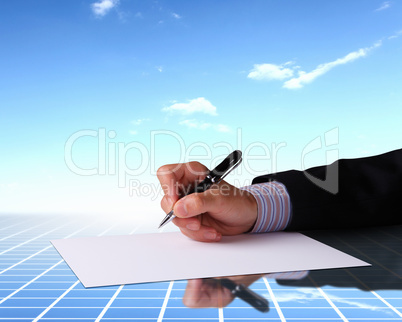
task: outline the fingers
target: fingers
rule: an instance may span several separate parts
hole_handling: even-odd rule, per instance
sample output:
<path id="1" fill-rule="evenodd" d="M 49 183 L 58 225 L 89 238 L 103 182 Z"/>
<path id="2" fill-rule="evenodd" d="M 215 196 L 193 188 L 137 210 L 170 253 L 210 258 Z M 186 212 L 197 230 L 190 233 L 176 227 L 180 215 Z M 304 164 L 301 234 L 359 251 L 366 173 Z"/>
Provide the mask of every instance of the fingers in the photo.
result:
<path id="1" fill-rule="evenodd" d="M 174 224 L 179 227 L 182 233 L 188 237 L 195 240 L 203 242 L 216 242 L 220 241 L 222 237 L 221 233 L 217 232 L 215 228 L 206 226 L 201 224 L 198 217 L 186 218 L 180 218 L 176 217 L 173 221 Z"/>
<path id="2" fill-rule="evenodd" d="M 188 280 L 187 286 L 183 298 L 183 304 L 188 307 L 191 308 L 196 308 L 201 306 L 200 300 L 202 300 L 203 296 L 201 288 L 203 283 L 202 279 L 191 279 L 193 280 Z"/>
<path id="3" fill-rule="evenodd" d="M 157 172 L 157 176 L 166 197 L 173 203 L 177 201 L 181 192 L 189 186 L 193 184 L 198 181 L 203 180 L 208 171 L 208 170 L 205 166 L 198 162 L 190 162 L 186 163 L 165 165 L 159 168 Z"/>
<path id="4" fill-rule="evenodd" d="M 209 227 L 201 224 L 199 216 L 193 216 L 195 217 L 183 218 L 177 217 L 173 219 L 173 223 L 178 227 L 179 227 L 183 234 L 190 238 L 198 241 L 209 242 L 215 242 L 221 240 L 222 234 L 217 232 L 213 227 Z M 163 210 L 167 213 L 172 209 L 172 203 L 168 200 L 166 196 L 161 200 L 161 206 Z"/>
<path id="5" fill-rule="evenodd" d="M 167 213 L 171 211 L 173 207 L 174 202 L 169 198 L 166 195 L 162 198 L 161 203 L 161 207 L 165 213 Z"/>
<path id="6" fill-rule="evenodd" d="M 220 189 L 210 189 L 202 193 L 195 193 L 184 197 L 177 202 L 174 206 L 174 211 L 175 215 L 181 218 L 187 218 L 195 216 L 209 211 L 218 212 L 223 208 L 227 208 L 228 205 L 226 205 L 228 201 L 226 197 L 218 190 Z"/>
<path id="7" fill-rule="evenodd" d="M 187 229 L 193 231 L 197 231 L 201 228 L 201 224 L 199 219 L 197 218 L 199 217 L 185 218 L 181 218 L 177 217 L 173 219 L 173 223 L 180 228 Z"/>
<path id="8" fill-rule="evenodd" d="M 224 307 L 230 303 L 234 298 L 229 289 L 222 288 L 216 280 L 212 279 L 195 279 L 193 280 L 188 280 L 185 292 L 183 298 L 183 304 L 191 308 L 221 307 Z"/>
<path id="9" fill-rule="evenodd" d="M 250 193 L 246 191 L 238 189 L 224 181 L 206 191 L 201 193 L 193 193 L 182 198 L 175 203 L 173 209 L 176 216 L 180 218 L 189 218 L 200 215 L 202 216 L 202 225 L 214 227 L 216 230 L 224 235 L 236 235 L 247 231 L 254 226 L 257 216 L 257 203 L 254 196 Z"/>
<path id="10" fill-rule="evenodd" d="M 196 240 L 202 242 L 218 242 L 222 239 L 222 234 L 217 232 L 214 228 L 205 226 L 202 226 L 200 230 L 196 231 L 194 231 L 184 228 L 180 228 L 181 232 L 186 236 L 194 240 Z"/>

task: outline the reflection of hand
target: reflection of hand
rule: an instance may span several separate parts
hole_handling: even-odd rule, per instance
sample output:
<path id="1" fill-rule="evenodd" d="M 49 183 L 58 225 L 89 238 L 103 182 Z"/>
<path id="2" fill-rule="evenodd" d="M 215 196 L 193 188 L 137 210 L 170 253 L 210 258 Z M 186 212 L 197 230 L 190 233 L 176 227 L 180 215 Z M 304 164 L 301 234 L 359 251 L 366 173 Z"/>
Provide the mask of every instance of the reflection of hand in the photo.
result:
<path id="1" fill-rule="evenodd" d="M 187 286 L 183 298 L 184 305 L 190 308 L 224 307 L 233 301 L 234 297 L 229 289 L 222 287 L 218 278 L 214 279 L 198 279 L 188 280 Z M 232 276 L 228 278 L 238 284 L 242 284 L 248 286 L 260 278 L 263 275 L 245 275 L 241 276 Z"/>
<path id="2" fill-rule="evenodd" d="M 184 235 L 199 241 L 219 241 L 222 235 L 234 235 L 244 233 L 252 228 L 257 218 L 257 204 L 255 199 L 251 193 L 237 188 L 223 181 L 218 185 L 214 185 L 207 191 L 200 193 L 194 193 L 186 196 L 180 199 L 180 194 L 196 182 L 202 181 L 208 173 L 208 169 L 199 162 L 189 162 L 189 163 L 165 165 L 159 168 L 157 175 L 164 192 L 164 196 L 161 202 L 161 206 L 167 214 L 173 207 L 176 217 L 173 221 L 180 229 Z"/>

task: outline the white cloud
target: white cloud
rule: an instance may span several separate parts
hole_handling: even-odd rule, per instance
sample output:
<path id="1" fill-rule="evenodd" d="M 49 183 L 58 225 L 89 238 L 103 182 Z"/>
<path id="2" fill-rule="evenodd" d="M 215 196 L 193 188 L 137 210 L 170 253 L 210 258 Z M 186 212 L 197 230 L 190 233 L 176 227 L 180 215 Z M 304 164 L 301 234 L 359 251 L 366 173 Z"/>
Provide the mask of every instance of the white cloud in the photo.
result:
<path id="1" fill-rule="evenodd" d="M 253 69 L 250 72 L 247 77 L 252 79 L 261 80 L 282 80 L 293 76 L 294 71 L 292 69 L 284 67 L 285 66 L 292 64 L 292 62 L 289 62 L 282 65 L 268 64 L 255 64 Z"/>
<path id="2" fill-rule="evenodd" d="M 230 128 L 226 125 L 222 124 L 214 124 L 205 122 L 201 122 L 194 119 L 190 119 L 192 120 L 185 120 L 178 123 L 192 129 L 206 130 L 209 129 L 213 129 L 219 132 L 230 132 Z"/>
<path id="3" fill-rule="evenodd" d="M 299 71 L 298 77 L 293 78 L 285 82 L 283 85 L 284 88 L 293 89 L 301 88 L 305 85 L 312 82 L 318 77 L 326 73 L 336 66 L 346 64 L 353 61 L 357 59 L 365 56 L 373 49 L 377 47 L 381 46 L 381 42 L 377 42 L 377 43 L 370 47 L 360 49 L 356 51 L 350 53 L 343 57 L 331 62 L 320 64 L 317 68 L 310 72 Z"/>
<path id="4" fill-rule="evenodd" d="M 141 124 L 145 121 L 147 121 L 150 119 L 146 118 L 141 118 L 143 119 L 138 119 L 131 121 L 132 124 L 137 125 L 137 126 Z"/>
<path id="5" fill-rule="evenodd" d="M 281 303 L 294 301 L 298 303 L 308 303 L 323 298 L 322 294 L 318 290 L 309 288 L 297 288 L 296 291 L 282 292 L 276 296 L 277 302 Z M 387 307 L 372 306 L 373 305 L 355 300 L 345 299 L 338 296 L 334 294 L 328 294 L 332 301 L 335 302 L 345 304 L 352 307 L 366 309 L 373 311 L 383 312 L 391 315 Z"/>
<path id="6" fill-rule="evenodd" d="M 383 2 L 381 6 L 374 11 L 380 11 L 390 8 L 391 4 L 391 2 L 390 1 L 387 1 Z"/>
<path id="7" fill-rule="evenodd" d="M 193 119 L 189 120 L 186 120 L 182 121 L 178 124 L 183 125 L 184 125 L 190 128 L 199 129 L 201 130 L 205 130 L 211 127 L 213 125 L 210 123 L 206 123 L 197 121 Z"/>
<path id="8" fill-rule="evenodd" d="M 182 18 L 179 14 L 175 13 L 173 13 L 171 14 L 173 18 L 177 19 L 181 19 Z"/>
<path id="9" fill-rule="evenodd" d="M 219 132 L 230 132 L 231 130 L 229 126 L 222 124 L 217 124 L 212 126 L 216 129 L 214 130 L 217 130 Z"/>
<path id="10" fill-rule="evenodd" d="M 211 115 L 216 116 L 217 114 L 216 110 L 217 110 L 215 106 L 211 104 L 208 100 L 203 97 L 198 97 L 200 98 L 193 99 L 186 103 L 175 103 L 169 106 L 162 109 L 162 111 L 167 112 L 175 112 L 180 114 L 187 115 L 195 113 L 202 113 Z"/>
<path id="11" fill-rule="evenodd" d="M 391 39 L 395 39 L 401 36 L 402 34 L 402 30 L 400 30 L 398 31 L 392 35 L 388 37 L 389 41 Z"/>
<path id="12" fill-rule="evenodd" d="M 157 66 L 155 67 L 159 72 L 163 72 L 163 66 Z"/>
<path id="13" fill-rule="evenodd" d="M 136 127 L 138 128 L 141 124 L 147 121 L 151 121 L 150 120 L 149 118 L 142 118 L 138 119 L 131 121 L 131 125 L 132 124 Z M 136 135 L 138 134 L 138 130 L 134 129 L 135 130 L 129 130 L 129 133 L 132 135 Z"/>
<path id="14" fill-rule="evenodd" d="M 93 13 L 98 17 L 102 17 L 106 15 L 110 10 L 119 4 L 119 0 L 100 0 L 100 1 L 92 3 L 91 6 Z"/>

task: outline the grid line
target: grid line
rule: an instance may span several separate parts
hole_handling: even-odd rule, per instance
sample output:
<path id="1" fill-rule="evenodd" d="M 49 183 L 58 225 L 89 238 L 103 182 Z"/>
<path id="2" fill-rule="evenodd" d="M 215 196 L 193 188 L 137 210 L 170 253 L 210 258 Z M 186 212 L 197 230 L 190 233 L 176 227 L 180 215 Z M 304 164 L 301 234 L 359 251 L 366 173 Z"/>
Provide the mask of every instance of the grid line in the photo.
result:
<path id="1" fill-rule="evenodd" d="M 32 322 L 36 322 L 38 321 L 51 309 L 62 299 L 64 298 L 64 296 L 68 294 L 73 288 L 79 284 L 79 280 L 78 280 L 73 284 L 61 295 L 50 305 L 37 316 Z"/>
<path id="2" fill-rule="evenodd" d="M 263 280 L 267 288 L 272 301 L 273 302 L 275 307 L 282 322 L 286 322 L 286 320 L 281 309 L 277 300 L 267 279 L 266 277 L 263 277 Z"/>
<path id="3" fill-rule="evenodd" d="M 380 296 L 377 292 L 373 291 L 370 292 L 386 305 L 398 315 L 402 318 L 402 313 L 399 311 L 387 301 Z"/>
<path id="4" fill-rule="evenodd" d="M 47 223 L 43 223 L 39 224 L 35 226 L 28 228 L 19 232 L 11 234 L 11 235 L 4 237 L 0 239 L 0 242 L 15 236 L 23 233 L 36 228 L 40 226 L 42 226 Z"/>
<path id="5" fill-rule="evenodd" d="M 36 237 L 30 239 L 12 247 L 2 252 L 0 252 L 0 255 L 4 255 L 3 254 L 8 252 L 14 249 L 22 246 L 32 241 L 44 236 L 65 226 L 69 224 L 65 224 L 63 225 L 55 228 L 51 230 Z"/>
<path id="6" fill-rule="evenodd" d="M 331 232 L 325 235 L 334 243 L 353 256 L 363 256 L 374 265 L 361 271 L 355 268 L 317 271 L 313 271 L 305 278 L 288 282 L 270 279 L 268 275 L 250 286 L 254 291 L 268 298 L 274 308 L 269 313 L 261 313 L 239 299 L 235 299 L 226 308 L 189 309 L 185 307 L 182 301 L 186 286 L 185 281 L 126 285 L 85 289 L 51 245 L 46 245 L 50 239 L 68 238 L 85 230 L 84 235 L 119 234 L 132 234 L 140 227 L 137 223 L 128 221 L 123 225 L 117 220 L 90 219 L 90 224 L 82 218 L 57 217 L 57 220 L 49 221 L 49 217 L 0 217 L 1 232 L 0 250 L 5 251 L 22 243 L 26 243 L 1 255 L 0 270 L 0 321 L 118 321 L 165 321 L 169 322 L 188 321 L 248 321 L 346 321 L 402 321 L 402 288 L 387 283 L 391 288 L 373 288 L 366 277 L 372 275 L 373 282 L 380 281 L 382 277 L 391 277 L 400 281 L 400 266 L 391 263 L 401 257 L 401 244 L 402 228 L 377 228 L 378 237 L 371 237 L 370 231 L 363 231 L 349 239 Z M 392 255 L 390 260 L 378 260 L 377 252 L 384 252 Z M 341 288 L 337 286 L 336 280 L 346 281 L 345 287 Z M 26 230 L 29 225 L 36 228 Z M 347 281 L 353 281 L 350 287 Z M 338 314 L 337 309 L 344 317 Z"/>
<path id="7" fill-rule="evenodd" d="M 37 252 L 18 262 L 7 268 L 0 271 L 0 275 L 19 265 L 28 260 L 45 251 L 48 249 L 50 249 L 54 246 L 50 245 Z M 63 238 L 69 238 L 82 231 L 86 229 L 91 226 L 93 225 L 91 224 L 90 224 L 86 226 L 73 233 L 68 235 L 65 237 Z"/>
<path id="8" fill-rule="evenodd" d="M 162 322 L 166 309 L 169 298 L 173 287 L 174 281 L 170 281 L 169 284 L 161 309 L 159 314 L 157 322 Z"/>
<path id="9" fill-rule="evenodd" d="M 348 318 L 347 320 L 346 318 L 339 309 L 328 296 L 322 289 L 321 287 L 317 287 L 317 289 L 320 293 L 326 300 L 344 322 L 348 322 Z"/>
<path id="10" fill-rule="evenodd" d="M 125 285 L 120 285 L 120 286 L 112 297 L 96 319 L 95 322 L 99 322 L 103 317 L 111 305 L 119 294 L 122 289 L 124 286 Z"/>

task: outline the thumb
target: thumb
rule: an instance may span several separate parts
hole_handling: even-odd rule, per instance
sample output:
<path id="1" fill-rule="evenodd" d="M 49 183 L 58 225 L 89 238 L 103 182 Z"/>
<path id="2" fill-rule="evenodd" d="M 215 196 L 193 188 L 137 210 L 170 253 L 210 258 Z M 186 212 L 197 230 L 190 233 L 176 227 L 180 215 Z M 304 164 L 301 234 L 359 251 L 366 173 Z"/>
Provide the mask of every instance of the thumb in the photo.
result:
<path id="1" fill-rule="evenodd" d="M 201 193 L 195 193 L 188 195 L 177 201 L 174 207 L 174 212 L 177 217 L 184 218 L 193 217 L 206 212 L 219 213 L 226 209 L 231 208 L 230 201 L 230 193 L 226 192 L 224 195 L 219 188 L 213 188 Z"/>

